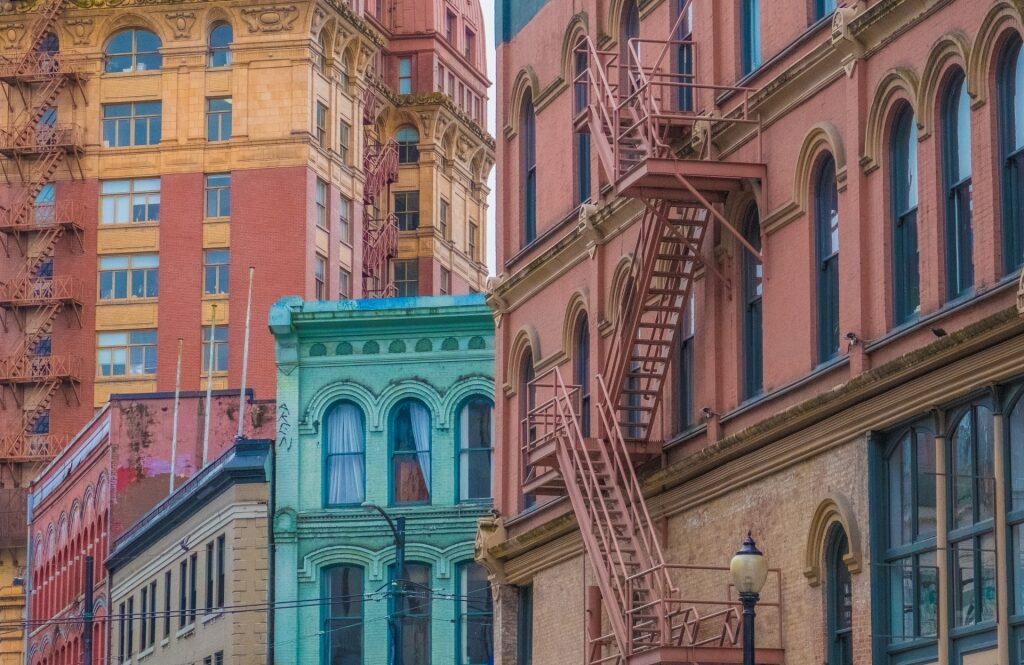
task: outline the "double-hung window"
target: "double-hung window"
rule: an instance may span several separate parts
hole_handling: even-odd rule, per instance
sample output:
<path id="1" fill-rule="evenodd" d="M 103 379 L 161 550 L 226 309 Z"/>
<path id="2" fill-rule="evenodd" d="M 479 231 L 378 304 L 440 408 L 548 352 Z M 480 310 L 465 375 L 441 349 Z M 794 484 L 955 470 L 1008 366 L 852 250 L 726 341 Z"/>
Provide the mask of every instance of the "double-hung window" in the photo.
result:
<path id="1" fill-rule="evenodd" d="M 404 57 L 399 60 L 398 94 L 403 95 L 408 95 L 412 93 L 412 58 Z"/>
<path id="2" fill-rule="evenodd" d="M 477 563 L 470 561 L 458 565 L 458 589 L 457 642 L 459 649 L 456 665 L 488 665 L 493 662 L 493 601 L 487 571 Z"/>
<path id="3" fill-rule="evenodd" d="M 226 249 L 204 250 L 204 294 L 209 295 L 221 295 L 229 293 L 229 279 L 230 251 Z"/>
<path id="4" fill-rule="evenodd" d="M 213 372 L 226 372 L 228 368 L 228 326 L 222 326 L 204 326 L 202 330 L 202 371 L 205 376 L 210 373 L 211 348 L 212 344 Z"/>
<path id="5" fill-rule="evenodd" d="M 148 102 L 139 102 L 104 104 L 102 108 L 103 148 L 138 146 L 157 145 L 161 142 L 162 122 L 162 101 L 150 101 Z"/>
<path id="6" fill-rule="evenodd" d="M 920 303 L 920 289 L 917 216 L 918 208 L 918 161 L 916 124 L 913 113 L 909 106 L 903 106 L 897 113 L 892 128 L 890 155 L 890 196 L 892 203 L 892 277 L 893 321 L 895 325 L 906 323 L 918 314 Z"/>
<path id="7" fill-rule="evenodd" d="M 1016 647 L 1016 656 L 1018 660 L 1024 658 L 1024 397 L 1018 396 L 1016 403 L 1010 411 L 1005 429 L 1009 447 L 1008 461 L 1009 481 L 1009 496 L 1007 521 L 1011 561 L 1009 580 L 1011 587 L 1009 595 L 1011 623 L 1015 636 L 1011 641 Z"/>
<path id="8" fill-rule="evenodd" d="M 215 583 L 214 569 L 215 549 L 215 542 L 209 542 L 206 546 L 206 569 L 205 584 L 206 588 L 205 599 L 205 613 L 210 614 L 214 607 Z"/>
<path id="9" fill-rule="evenodd" d="M 157 254 L 112 256 L 101 256 L 99 260 L 99 290 L 100 300 L 119 300 L 153 298 L 158 297 L 158 276 L 159 258 Z"/>
<path id="10" fill-rule="evenodd" d="M 962 72 L 958 72 L 948 86 L 943 102 L 942 121 L 943 170 L 946 197 L 945 216 L 946 295 L 950 300 L 962 295 L 973 286 L 972 182 L 970 104 L 966 81 Z"/>
<path id="11" fill-rule="evenodd" d="M 763 265 L 758 258 L 744 248 L 742 252 L 741 266 L 743 291 L 742 313 L 743 331 L 742 345 L 744 398 L 749 399 L 761 393 L 763 386 Z M 757 208 L 752 205 L 747 214 L 743 228 L 744 237 L 751 246 L 760 251 L 761 246 L 761 230 Z"/>
<path id="12" fill-rule="evenodd" d="M 228 97 L 221 97 L 217 98 L 207 98 L 206 103 L 207 135 L 207 140 L 213 142 L 228 141 L 232 134 L 232 99 Z"/>
<path id="13" fill-rule="evenodd" d="M 391 496 L 393 505 L 410 504 L 425 504 L 430 502 L 431 490 L 431 417 L 429 409 L 421 402 L 414 400 L 406 400 L 398 405 L 393 411 L 390 424 L 392 465 L 391 474 Z"/>
<path id="14" fill-rule="evenodd" d="M 419 228 L 419 191 L 406 191 L 404 192 L 395 192 L 394 197 L 394 209 L 397 219 L 399 230 L 404 231 L 411 231 Z"/>
<path id="15" fill-rule="evenodd" d="M 208 174 L 205 178 L 205 218 L 226 218 L 230 216 L 231 202 L 231 176 L 227 173 L 220 174 Z"/>
<path id="16" fill-rule="evenodd" d="M 478 226 L 473 222 L 469 222 L 467 236 L 467 252 L 470 259 L 475 262 L 479 261 L 478 250 Z"/>
<path id="17" fill-rule="evenodd" d="M 678 354 L 676 399 L 678 419 L 677 428 L 681 433 L 694 425 L 695 395 L 695 299 L 692 292 L 685 308 L 680 336 L 680 342 Z"/>
<path id="18" fill-rule="evenodd" d="M 221 609 L 225 608 L 226 586 L 226 535 L 221 535 L 217 538 L 216 545 L 216 578 L 217 588 L 215 604 L 216 608 Z"/>
<path id="19" fill-rule="evenodd" d="M 432 586 L 432 567 L 426 563 L 408 562 L 405 566 L 404 585 L 411 593 L 392 596 L 389 609 L 392 616 L 396 616 L 401 624 L 401 640 L 397 647 L 400 652 L 402 665 L 431 665 L 432 600 L 430 590 Z M 398 572 L 392 564 L 390 571 L 391 581 L 398 579 Z"/>
<path id="20" fill-rule="evenodd" d="M 101 224 L 108 225 L 138 223 L 155 223 L 159 221 L 160 213 L 160 188 L 161 182 L 159 178 L 140 178 L 127 180 L 108 180 L 101 183 L 100 190 Z"/>
<path id="21" fill-rule="evenodd" d="M 317 102 L 315 112 L 315 137 L 318 144 L 322 147 L 327 148 L 327 122 L 328 110 L 326 105 L 321 102 Z"/>
<path id="22" fill-rule="evenodd" d="M 315 298 L 317 301 L 326 299 L 326 286 L 327 258 L 319 254 L 315 255 L 314 274 L 314 284 Z"/>
<path id="23" fill-rule="evenodd" d="M 339 277 L 338 292 L 339 299 L 343 300 L 350 299 L 352 295 L 351 287 L 352 275 L 349 269 L 343 267 L 339 269 Z"/>
<path id="24" fill-rule="evenodd" d="M 459 417 L 459 500 L 466 501 L 489 499 L 492 495 L 493 422 L 493 406 L 489 399 L 480 397 L 471 399 L 462 407 Z"/>
<path id="25" fill-rule="evenodd" d="M 138 331 L 110 332 L 99 333 L 97 350 L 98 374 L 102 377 L 152 375 L 156 373 L 157 361 L 157 330 L 140 330 Z"/>
<path id="26" fill-rule="evenodd" d="M 450 205 L 448 201 L 442 198 L 439 205 L 439 229 L 441 238 L 445 240 L 449 239 L 449 227 Z"/>
<path id="27" fill-rule="evenodd" d="M 351 134 L 352 127 L 350 123 L 343 119 L 339 123 L 339 156 L 343 164 L 350 164 Z"/>
<path id="28" fill-rule="evenodd" d="M 365 422 L 362 411 L 352 402 L 340 402 L 331 408 L 324 421 L 325 451 L 325 474 L 324 485 L 325 506 L 332 507 L 361 505 L 365 498 Z"/>
<path id="29" fill-rule="evenodd" d="M 1024 51 L 1020 38 L 1016 37 L 1007 46 L 998 69 L 999 112 L 1001 129 L 1002 191 L 1002 218 L 1004 270 L 1007 274 L 1016 271 L 1024 262 Z"/>
<path id="30" fill-rule="evenodd" d="M 353 200 L 343 195 L 340 197 L 339 212 L 339 240 L 344 243 L 352 245 L 352 232 L 351 223 L 353 204 Z"/>
<path id="31" fill-rule="evenodd" d="M 839 227 L 838 194 L 834 160 L 830 155 L 824 158 L 818 169 L 814 204 L 817 269 L 817 316 L 818 362 L 826 362 L 838 354 L 840 345 L 839 314 Z"/>
<path id="32" fill-rule="evenodd" d="M 326 569 L 323 574 L 322 588 L 331 601 L 324 605 L 324 618 L 323 633 L 325 637 L 324 643 L 327 653 L 326 662 L 332 665 L 363 665 L 364 660 L 363 647 L 363 597 L 364 585 L 362 568 L 351 565 L 342 565 Z"/>
<path id="33" fill-rule="evenodd" d="M 741 73 L 744 77 L 760 67 L 762 63 L 761 44 L 761 13 L 760 8 L 761 0 L 741 0 L 741 9 L 742 13 L 741 20 Z"/>
<path id="34" fill-rule="evenodd" d="M 414 297 L 418 295 L 418 261 L 414 259 L 393 260 L 394 282 L 398 297 Z"/>
<path id="35" fill-rule="evenodd" d="M 316 225 L 320 228 L 326 230 L 328 226 L 327 222 L 328 216 L 328 197 L 329 189 L 327 183 L 321 179 L 317 179 L 315 187 Z"/>

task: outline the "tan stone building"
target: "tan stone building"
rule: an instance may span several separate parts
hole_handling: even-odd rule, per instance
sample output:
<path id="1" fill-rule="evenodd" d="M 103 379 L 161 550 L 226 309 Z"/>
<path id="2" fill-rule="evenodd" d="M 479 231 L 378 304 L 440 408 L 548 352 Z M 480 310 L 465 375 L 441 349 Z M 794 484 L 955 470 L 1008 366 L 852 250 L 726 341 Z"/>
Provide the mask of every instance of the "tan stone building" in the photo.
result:
<path id="1" fill-rule="evenodd" d="M 262 663 L 266 656 L 268 585 L 268 498 L 272 443 L 265 441 L 242 440 L 151 511 L 116 541 L 106 562 L 111 582 L 111 618 L 107 632 L 109 664 L 145 663 L 149 665 L 212 665 Z"/>

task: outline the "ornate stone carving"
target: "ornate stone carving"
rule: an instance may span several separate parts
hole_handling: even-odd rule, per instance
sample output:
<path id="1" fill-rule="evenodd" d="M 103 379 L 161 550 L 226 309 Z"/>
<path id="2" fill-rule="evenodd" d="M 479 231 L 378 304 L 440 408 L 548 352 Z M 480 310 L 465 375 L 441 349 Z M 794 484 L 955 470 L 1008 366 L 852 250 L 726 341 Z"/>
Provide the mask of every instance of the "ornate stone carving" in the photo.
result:
<path id="1" fill-rule="evenodd" d="M 831 29 L 831 38 L 833 46 L 847 53 L 843 63 L 844 69 L 848 77 L 852 75 L 856 61 L 863 57 L 865 50 L 863 45 L 853 34 L 851 27 L 852 22 L 862 10 L 861 4 L 858 0 L 851 6 L 837 8 L 833 17 Z"/>
<path id="2" fill-rule="evenodd" d="M 325 23 L 326 23 L 327 15 L 326 11 L 320 7 L 316 7 L 313 12 L 313 16 L 311 28 L 311 34 L 318 36 Z"/>
<path id="3" fill-rule="evenodd" d="M 79 46 L 88 46 L 91 41 L 91 37 L 95 24 L 93 19 L 89 18 L 70 18 L 65 20 L 65 24 L 72 38 L 74 45 Z"/>
<path id="4" fill-rule="evenodd" d="M 269 5 L 265 6 L 242 9 L 241 13 L 248 26 L 250 32 L 264 32 L 269 33 L 291 31 L 298 16 L 298 8 L 294 5 Z"/>
<path id="5" fill-rule="evenodd" d="M 0 26 L 0 40 L 4 49 L 8 50 L 17 48 L 25 31 L 24 23 L 10 23 Z"/>
<path id="6" fill-rule="evenodd" d="M 191 11 L 179 11 L 175 12 L 170 12 L 165 15 L 168 22 L 173 32 L 175 40 L 182 40 L 191 38 L 191 31 L 196 19 L 195 12 Z"/>

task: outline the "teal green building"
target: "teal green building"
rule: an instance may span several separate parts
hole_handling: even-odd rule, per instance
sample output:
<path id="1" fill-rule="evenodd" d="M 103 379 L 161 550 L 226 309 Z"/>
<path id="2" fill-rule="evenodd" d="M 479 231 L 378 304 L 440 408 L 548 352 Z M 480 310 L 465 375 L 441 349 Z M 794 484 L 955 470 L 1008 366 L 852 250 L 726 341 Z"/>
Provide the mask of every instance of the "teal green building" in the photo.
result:
<path id="1" fill-rule="evenodd" d="M 491 598 L 486 572 L 472 560 L 477 520 L 491 511 L 494 372 L 494 321 L 482 295 L 313 302 L 288 297 L 272 306 L 269 325 L 276 338 L 278 415 L 273 503 L 273 662 L 277 665 L 388 665 L 400 653 L 403 665 L 486 665 L 492 661 Z M 406 518 L 404 593 L 396 594 L 395 537 L 391 525 L 368 503 L 376 505 L 394 520 Z"/>

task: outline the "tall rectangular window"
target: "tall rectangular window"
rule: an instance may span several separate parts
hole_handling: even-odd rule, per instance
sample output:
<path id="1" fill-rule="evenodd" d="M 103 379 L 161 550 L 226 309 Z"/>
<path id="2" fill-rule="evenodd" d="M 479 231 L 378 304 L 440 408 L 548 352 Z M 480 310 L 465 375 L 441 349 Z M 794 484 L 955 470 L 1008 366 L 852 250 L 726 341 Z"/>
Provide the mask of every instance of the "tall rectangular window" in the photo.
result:
<path id="1" fill-rule="evenodd" d="M 212 249 L 203 251 L 204 269 L 204 294 L 209 295 L 220 295 L 229 293 L 229 275 L 230 251 L 226 249 Z"/>
<path id="2" fill-rule="evenodd" d="M 676 391 L 677 395 L 678 431 L 683 432 L 694 425 L 694 417 L 695 323 L 695 297 L 691 294 L 688 300 L 684 314 L 682 326 L 680 333 L 680 344 L 678 352 L 677 377 Z"/>
<path id="3" fill-rule="evenodd" d="M 517 665 L 532 665 L 533 621 L 533 586 L 519 586 L 517 613 Z"/>
<path id="4" fill-rule="evenodd" d="M 231 174 L 210 174 L 205 176 L 205 218 L 225 218 L 230 216 L 231 202 Z"/>
<path id="5" fill-rule="evenodd" d="M 314 272 L 315 300 L 324 300 L 326 297 L 326 271 L 327 259 L 318 253 L 315 257 Z"/>
<path id="6" fill-rule="evenodd" d="M 537 239 L 537 200 L 538 188 L 537 175 L 536 120 L 532 97 L 528 95 L 523 101 L 523 105 L 520 135 L 520 152 L 522 188 L 522 245 L 528 245 Z"/>
<path id="7" fill-rule="evenodd" d="M 169 570 L 164 573 L 164 592 L 163 615 L 163 638 L 166 639 L 170 636 L 171 624 L 172 606 L 171 602 L 172 586 L 172 572 Z"/>
<path id="8" fill-rule="evenodd" d="M 413 259 L 411 260 L 396 260 L 393 262 L 394 276 L 394 283 L 399 297 L 413 297 L 418 295 L 418 260 Z"/>
<path id="9" fill-rule="evenodd" d="M 207 614 L 211 613 L 214 605 L 215 583 L 214 571 L 215 557 L 215 545 L 213 541 L 206 544 L 206 558 L 205 595 L 205 611 Z"/>
<path id="10" fill-rule="evenodd" d="M 102 105 L 102 118 L 103 148 L 157 145 L 161 142 L 162 122 L 162 102 L 152 101 L 150 102 L 139 102 L 108 104 Z"/>
<path id="11" fill-rule="evenodd" d="M 441 237 L 446 240 L 449 239 L 449 224 L 450 206 L 448 201 L 442 198 L 440 199 L 439 212 L 439 229 Z"/>
<path id="12" fill-rule="evenodd" d="M 351 133 L 351 124 L 343 119 L 339 123 L 339 156 L 343 164 L 350 164 Z"/>
<path id="13" fill-rule="evenodd" d="M 577 205 L 589 201 L 591 194 L 591 153 L 590 134 L 586 132 L 578 132 L 575 134 L 576 152 L 576 164 L 577 168 L 576 181 L 576 201 Z"/>
<path id="14" fill-rule="evenodd" d="M 230 140 L 232 133 L 232 98 L 207 98 L 206 103 L 207 135 L 207 140 L 217 142 Z"/>
<path id="15" fill-rule="evenodd" d="M 189 559 L 189 614 L 190 622 L 194 622 L 197 615 L 197 603 L 198 595 L 197 591 L 198 557 L 198 553 L 192 553 Z"/>
<path id="16" fill-rule="evenodd" d="M 441 266 L 440 271 L 440 286 L 439 291 L 440 295 L 451 295 L 451 280 L 452 278 L 451 271 Z"/>
<path id="17" fill-rule="evenodd" d="M 478 225 L 472 222 L 469 222 L 467 236 L 467 251 L 471 260 L 475 262 L 479 261 L 478 250 Z"/>
<path id="18" fill-rule="evenodd" d="M 456 14 L 449 10 L 450 11 L 446 11 L 445 28 L 445 37 L 448 42 L 453 45 L 455 44 L 456 25 L 457 19 Z"/>
<path id="19" fill-rule="evenodd" d="M 155 374 L 157 366 L 156 355 L 157 330 L 141 330 L 139 331 L 111 332 L 99 332 L 97 353 L 98 375 L 102 377 L 123 376 L 131 375 L 135 376 Z"/>
<path id="20" fill-rule="evenodd" d="M 470 63 L 474 63 L 475 55 L 475 44 L 476 34 L 470 29 L 466 27 L 463 48 L 463 55 Z"/>
<path id="21" fill-rule="evenodd" d="M 158 297 L 159 256 L 154 253 L 122 256 L 101 256 L 99 260 L 99 297 L 101 301 L 145 299 Z"/>
<path id="22" fill-rule="evenodd" d="M 323 632 L 326 637 L 327 661 L 332 665 L 363 665 L 363 604 L 363 570 L 357 566 L 344 565 L 325 569 L 323 584 L 326 594 L 332 601 L 324 606 L 324 618 Z"/>
<path id="23" fill-rule="evenodd" d="M 840 347 L 839 298 L 839 227 L 838 194 L 834 160 L 828 155 L 820 166 L 816 180 L 814 205 L 817 267 L 817 315 L 818 361 L 823 364 L 838 355 Z"/>
<path id="24" fill-rule="evenodd" d="M 344 243 L 351 245 L 352 241 L 351 216 L 352 216 L 353 203 L 351 199 L 343 195 L 340 197 L 339 220 L 340 225 L 339 232 L 339 240 Z"/>
<path id="25" fill-rule="evenodd" d="M 160 178 L 142 178 L 126 180 L 110 180 L 101 182 L 100 193 L 101 223 L 105 225 L 140 223 L 157 223 L 160 217 Z"/>
<path id="26" fill-rule="evenodd" d="M 339 299 L 344 300 L 352 298 L 351 284 L 352 276 L 351 271 L 343 267 L 339 269 Z"/>
<path id="27" fill-rule="evenodd" d="M 432 599 L 429 592 L 432 586 L 432 573 L 431 566 L 420 563 L 407 563 L 405 567 L 406 578 L 405 584 L 413 589 L 425 589 L 427 592 L 413 593 L 393 597 L 389 609 L 391 614 L 398 616 L 402 626 L 401 641 L 397 647 L 401 655 L 403 665 L 430 665 L 432 619 L 431 614 Z M 396 579 L 394 565 L 389 572 L 392 580 Z"/>
<path id="28" fill-rule="evenodd" d="M 918 156 L 916 122 L 912 110 L 906 105 L 898 112 L 893 125 L 890 152 L 890 196 L 892 204 L 892 303 L 894 325 L 904 324 L 916 316 L 920 307 L 920 286 L 918 236 Z"/>
<path id="29" fill-rule="evenodd" d="M 323 103 L 318 101 L 316 105 L 315 116 L 315 138 L 318 144 L 322 147 L 327 147 L 327 121 L 328 111 L 327 106 Z"/>
<path id="30" fill-rule="evenodd" d="M 184 628 L 188 623 L 187 605 L 188 605 L 187 583 L 188 577 L 188 565 L 187 560 L 182 560 L 179 565 L 179 606 L 178 610 L 179 626 L 179 630 Z"/>
<path id="31" fill-rule="evenodd" d="M 405 192 L 395 192 L 394 197 L 394 209 L 397 219 L 399 229 L 403 231 L 410 231 L 418 229 L 419 225 L 419 191 L 407 191 Z"/>
<path id="32" fill-rule="evenodd" d="M 148 622 L 148 640 L 147 647 L 151 648 L 155 645 L 157 625 L 157 614 L 156 610 L 157 600 L 157 581 L 152 581 L 149 586 L 149 599 L 148 616 L 146 619 Z"/>
<path id="33" fill-rule="evenodd" d="M 328 208 L 328 195 L 329 189 L 327 183 L 321 179 L 317 179 L 316 184 L 315 196 L 316 214 L 316 222 L 317 226 L 323 229 L 327 230 Z"/>
<path id="34" fill-rule="evenodd" d="M 412 94 L 412 58 L 404 57 L 399 60 L 399 66 L 398 91 L 400 95 L 407 95 Z"/>
<path id="35" fill-rule="evenodd" d="M 761 23 L 760 0 L 741 0 L 742 13 L 741 22 L 741 53 L 742 63 L 741 74 L 745 76 L 751 73 L 760 67 L 762 63 L 761 54 Z"/>
<path id="36" fill-rule="evenodd" d="M 226 372 L 228 368 L 228 326 L 218 326 L 214 329 L 210 326 L 204 326 L 202 333 L 203 344 L 202 349 L 202 370 L 205 375 L 209 373 L 211 343 L 213 347 L 213 372 Z"/>
<path id="37" fill-rule="evenodd" d="M 459 608 L 457 617 L 459 652 L 457 665 L 486 665 L 493 662 L 493 601 L 486 569 L 473 561 L 458 565 Z"/>
<path id="38" fill-rule="evenodd" d="M 223 651 L 217 651 L 214 655 L 213 661 L 213 665 L 223 665 L 224 661 L 224 656 Z"/>
<path id="39" fill-rule="evenodd" d="M 216 544 L 216 566 L 217 584 L 216 607 L 222 609 L 224 608 L 225 604 L 226 586 L 226 537 L 222 535 L 218 537 Z"/>
<path id="40" fill-rule="evenodd" d="M 135 624 L 134 601 L 134 597 L 130 597 L 127 601 L 127 613 L 128 617 L 127 624 L 127 636 L 126 657 L 131 658 L 134 653 L 134 628 Z"/>
<path id="41" fill-rule="evenodd" d="M 118 619 L 118 663 L 123 663 L 126 657 L 127 641 L 127 632 L 126 627 L 127 615 L 126 604 L 123 602 L 119 604 Z"/>
<path id="42" fill-rule="evenodd" d="M 492 497 L 493 437 L 493 407 L 489 400 L 481 398 L 474 398 L 462 406 L 458 419 L 459 471 L 459 482 L 458 497 L 460 501 L 488 499 Z"/>
<path id="43" fill-rule="evenodd" d="M 942 103 L 942 132 L 943 172 L 946 194 L 945 218 L 946 290 L 947 298 L 953 299 L 967 292 L 974 285 L 972 211 L 972 189 L 971 108 L 966 79 L 962 73 L 957 73 L 949 85 Z"/>

